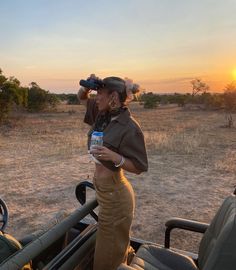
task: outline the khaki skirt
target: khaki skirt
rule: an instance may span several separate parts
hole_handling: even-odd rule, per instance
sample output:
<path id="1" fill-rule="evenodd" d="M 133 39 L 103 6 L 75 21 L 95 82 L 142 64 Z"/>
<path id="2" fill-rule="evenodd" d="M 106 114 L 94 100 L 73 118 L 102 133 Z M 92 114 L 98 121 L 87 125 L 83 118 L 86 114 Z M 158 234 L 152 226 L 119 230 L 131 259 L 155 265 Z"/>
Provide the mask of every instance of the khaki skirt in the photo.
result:
<path id="1" fill-rule="evenodd" d="M 134 193 L 132 187 L 123 174 L 122 170 L 119 172 L 114 172 L 113 176 L 105 178 L 94 177 L 94 184 L 96 191 L 96 195 L 99 206 L 98 223 L 98 229 L 97 234 L 93 270 L 115 270 L 121 263 L 126 261 L 128 248 L 129 248 L 130 230 L 134 212 Z"/>

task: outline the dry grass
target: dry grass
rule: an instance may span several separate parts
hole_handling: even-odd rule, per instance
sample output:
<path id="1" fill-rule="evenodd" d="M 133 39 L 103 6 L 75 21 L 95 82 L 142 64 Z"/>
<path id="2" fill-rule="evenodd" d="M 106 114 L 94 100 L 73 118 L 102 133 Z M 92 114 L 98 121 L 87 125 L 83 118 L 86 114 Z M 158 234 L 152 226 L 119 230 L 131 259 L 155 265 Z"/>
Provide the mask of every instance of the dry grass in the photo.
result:
<path id="1" fill-rule="evenodd" d="M 136 212 L 132 230 L 132 235 L 163 244 L 164 222 L 172 216 L 178 216 L 209 222 L 225 196 L 233 191 L 235 185 L 236 165 L 236 130 L 221 128 L 224 123 L 224 115 L 219 112 L 184 111 L 177 107 L 160 107 L 154 110 L 145 110 L 137 104 L 132 104 L 131 110 L 135 118 L 140 122 L 145 135 L 149 157 L 150 168 L 148 172 L 139 176 L 127 174 L 134 188 L 136 195 Z M 77 183 L 92 176 L 94 166 L 87 157 L 86 144 L 86 135 L 89 127 L 83 123 L 84 108 L 80 106 L 70 106 L 62 105 L 57 112 L 24 115 L 13 119 L 10 125 L 1 128 L 0 137 L 0 178 L 1 182 L 0 191 L 0 196 L 4 198 L 8 204 L 10 212 L 9 232 L 18 237 L 40 228 L 54 217 L 60 210 L 70 212 L 79 205 L 74 195 L 74 190 Z M 176 235 L 175 245 L 183 248 L 194 246 L 198 237 L 183 237 Z"/>

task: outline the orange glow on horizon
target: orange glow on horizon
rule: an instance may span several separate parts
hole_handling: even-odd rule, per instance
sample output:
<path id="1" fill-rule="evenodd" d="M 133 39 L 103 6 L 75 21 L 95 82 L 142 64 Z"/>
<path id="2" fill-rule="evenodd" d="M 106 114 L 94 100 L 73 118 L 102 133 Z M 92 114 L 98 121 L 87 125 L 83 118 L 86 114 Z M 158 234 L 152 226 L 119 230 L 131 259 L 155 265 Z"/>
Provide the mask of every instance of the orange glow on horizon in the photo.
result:
<path id="1" fill-rule="evenodd" d="M 233 80 L 234 81 L 236 81 L 236 68 L 234 68 L 232 72 Z"/>
<path id="2" fill-rule="evenodd" d="M 130 68 L 124 71 L 121 69 L 110 69 L 112 68 L 102 69 L 97 67 L 93 69 L 93 72 L 102 78 L 112 75 L 123 77 L 128 77 L 134 80 L 134 82 L 139 84 L 141 88 L 145 89 L 147 91 L 157 92 L 161 93 L 188 92 L 192 92 L 191 81 L 195 78 L 199 78 L 210 86 L 209 92 L 222 92 L 226 86 L 233 81 L 236 81 L 236 67 L 227 63 L 220 68 L 202 71 L 195 70 L 187 72 L 186 70 L 182 71 L 176 71 L 176 69 L 171 69 L 159 68 L 159 70 L 133 70 Z M 35 81 L 44 89 L 57 93 L 67 92 L 76 93 L 79 87 L 79 80 L 82 78 L 86 78 L 91 72 L 88 68 L 80 69 L 74 68 L 66 69 L 63 67 L 56 67 L 58 68 L 35 66 L 28 66 L 20 70 L 16 69 L 3 71 L 6 76 L 14 75 L 17 79 L 18 78 L 23 86 L 28 86 L 31 81 Z"/>

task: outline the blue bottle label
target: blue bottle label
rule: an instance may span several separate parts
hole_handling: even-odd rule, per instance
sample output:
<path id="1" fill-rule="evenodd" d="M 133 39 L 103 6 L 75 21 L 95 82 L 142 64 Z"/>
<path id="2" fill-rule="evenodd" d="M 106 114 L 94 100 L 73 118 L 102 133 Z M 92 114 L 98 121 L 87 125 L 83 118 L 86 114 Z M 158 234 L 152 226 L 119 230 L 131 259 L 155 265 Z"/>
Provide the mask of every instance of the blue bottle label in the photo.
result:
<path id="1" fill-rule="evenodd" d="M 90 149 L 92 149 L 92 147 L 96 145 L 101 145 L 99 146 L 103 145 L 103 132 L 100 132 L 94 131 L 91 136 Z"/>

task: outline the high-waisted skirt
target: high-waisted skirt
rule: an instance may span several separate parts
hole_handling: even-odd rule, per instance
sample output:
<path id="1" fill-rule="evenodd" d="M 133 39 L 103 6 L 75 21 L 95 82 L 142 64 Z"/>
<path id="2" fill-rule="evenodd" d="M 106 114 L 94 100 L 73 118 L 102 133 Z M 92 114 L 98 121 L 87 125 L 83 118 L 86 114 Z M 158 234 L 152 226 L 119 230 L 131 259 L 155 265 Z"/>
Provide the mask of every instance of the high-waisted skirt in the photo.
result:
<path id="1" fill-rule="evenodd" d="M 126 261 L 130 240 L 130 229 L 134 212 L 134 193 L 132 187 L 121 171 L 119 172 L 115 172 L 112 177 L 103 178 L 94 177 L 94 184 L 96 191 L 96 195 L 99 206 L 98 223 L 98 230 L 97 232 L 93 270 L 116 270 L 121 263 Z"/>

